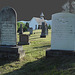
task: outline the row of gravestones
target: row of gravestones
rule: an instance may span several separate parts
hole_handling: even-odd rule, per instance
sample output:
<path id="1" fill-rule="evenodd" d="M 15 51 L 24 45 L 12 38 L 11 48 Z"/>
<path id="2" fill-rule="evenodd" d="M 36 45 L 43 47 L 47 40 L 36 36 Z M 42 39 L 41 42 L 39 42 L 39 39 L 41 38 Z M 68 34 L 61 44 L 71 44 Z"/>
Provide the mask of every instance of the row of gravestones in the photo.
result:
<path id="1" fill-rule="evenodd" d="M 75 20 L 74 22 L 75 18 L 75 14 L 69 13 L 60 13 L 52 15 L 52 25 L 53 23 L 52 27 L 51 42 L 51 50 L 50 50 L 46 52 L 47 56 L 51 54 L 52 56 L 53 54 L 53 53 L 57 55 L 59 55 L 57 54 L 63 55 L 64 50 L 65 52 L 66 50 L 68 54 L 69 50 L 71 53 L 70 53 L 71 55 L 74 50 L 75 52 Z M 5 7 L 7 8 L 3 8 L 0 12 L 0 57 L 3 57 L 11 59 L 12 58 L 13 60 L 15 56 L 15 60 L 16 59 L 23 57 L 25 55 L 25 51 L 24 51 L 22 46 L 17 46 L 17 38 L 16 23 L 17 19 L 16 14 L 16 12 L 13 8 L 9 7 Z M 42 32 L 40 37 L 46 37 L 47 30 L 45 22 L 43 22 L 42 25 Z M 20 38 L 20 40 L 24 41 L 26 41 L 22 39 L 24 38 L 25 40 L 25 36 L 24 34 L 22 35 L 21 33 Z M 64 54 L 65 55 L 66 55 L 66 51 Z M 75 55 L 74 52 L 73 55 Z"/>
<path id="2" fill-rule="evenodd" d="M 59 54 L 59 55 L 63 56 L 61 55 L 75 55 L 75 51 L 74 53 L 75 49 L 75 14 L 69 13 L 56 13 L 58 14 L 53 14 L 52 17 L 52 25 L 53 23 L 52 27 L 51 42 L 51 50 L 47 50 L 46 52 L 46 56 L 51 56 L 55 55 L 54 56 Z M 17 19 L 16 15 L 16 11 L 13 8 L 9 7 L 5 7 L 7 8 L 3 8 L 0 12 L 0 57 L 5 58 L 14 59 L 18 59 L 24 56 L 25 55 L 25 51 L 24 51 L 22 46 L 17 46 L 17 38 L 16 23 Z M 40 37 L 46 37 L 47 30 L 46 25 L 43 21 L 42 26 L 42 32 Z M 20 36 L 20 42 L 25 41 L 25 39 L 24 41 L 26 35 L 22 34 Z"/>
<path id="3" fill-rule="evenodd" d="M 48 35 L 48 27 L 46 23 L 47 22 L 42 22 L 42 31 L 40 37 L 41 38 L 47 37 L 45 36 Z M 20 35 L 24 35 L 23 32 L 23 28 L 21 23 L 20 25 L 20 29 L 19 33 Z M 31 33 L 29 35 L 33 34 L 33 28 L 28 28 L 28 31 Z"/>
<path id="4" fill-rule="evenodd" d="M 20 26 L 19 37 L 19 41 L 18 45 L 29 45 L 29 35 L 31 35 L 33 33 L 33 29 L 31 28 L 28 29 L 29 32 L 30 30 L 30 34 L 28 35 L 24 34 L 23 33 L 23 28 L 21 23 Z M 45 36 L 48 35 L 48 28 L 46 23 L 44 22 L 42 22 L 42 31 L 40 37 L 41 38 L 47 37 Z"/>
<path id="5" fill-rule="evenodd" d="M 75 53 L 72 51 L 75 51 L 75 20 L 74 22 L 75 18 L 75 14 L 69 13 L 60 13 L 52 15 L 52 23 L 53 23 L 52 27 L 51 42 L 51 50 L 47 50 L 46 52 L 46 56 L 59 55 L 57 54 L 61 55 L 68 55 L 67 53 L 69 52 L 70 55 L 73 55 L 71 54 L 75 55 Z M 16 23 L 17 19 L 16 15 L 16 11 L 13 8 L 9 7 L 5 7 L 7 8 L 3 8 L 0 12 L 0 57 L 8 58 L 11 59 L 11 58 L 14 59 L 18 59 L 24 56 L 25 55 L 25 51 L 24 51 L 22 46 L 17 46 L 17 38 Z M 42 26 L 42 32 L 40 37 L 46 37 L 46 35 L 47 29 L 45 24 L 43 21 Z M 25 40 L 25 36 L 27 35 L 21 34 L 20 37 L 20 42 L 25 41 L 24 39 L 23 41 L 23 37 Z"/>

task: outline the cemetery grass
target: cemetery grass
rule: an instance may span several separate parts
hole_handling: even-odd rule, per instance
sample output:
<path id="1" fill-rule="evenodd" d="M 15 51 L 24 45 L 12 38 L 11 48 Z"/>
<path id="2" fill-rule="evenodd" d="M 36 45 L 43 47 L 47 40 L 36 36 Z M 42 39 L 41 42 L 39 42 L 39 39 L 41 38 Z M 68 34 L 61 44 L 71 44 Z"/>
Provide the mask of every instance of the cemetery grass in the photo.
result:
<path id="1" fill-rule="evenodd" d="M 47 31 L 50 33 L 45 37 L 47 38 L 40 38 L 41 30 L 35 30 L 35 32 L 34 30 L 35 34 L 30 35 L 29 40 L 30 38 L 30 45 L 23 45 L 23 49 L 25 50 L 25 57 L 18 61 L 14 61 L 4 60 L 0 59 L 0 75 L 75 75 L 75 57 L 54 57 L 46 58 L 46 49 L 49 48 L 50 48 L 51 44 L 51 30 Z M 18 39 L 16 40 L 19 41 L 19 35 L 17 33 L 18 38 L 17 36 Z M 29 32 L 24 32 L 24 34 L 29 34 Z"/>

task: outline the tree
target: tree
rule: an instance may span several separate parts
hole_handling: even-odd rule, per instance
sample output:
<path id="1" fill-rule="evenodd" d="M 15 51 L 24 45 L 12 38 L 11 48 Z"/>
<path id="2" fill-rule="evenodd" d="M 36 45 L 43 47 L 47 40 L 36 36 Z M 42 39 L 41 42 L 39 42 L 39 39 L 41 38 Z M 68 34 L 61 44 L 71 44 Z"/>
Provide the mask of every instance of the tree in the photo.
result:
<path id="1" fill-rule="evenodd" d="M 51 25 L 49 23 L 48 29 L 51 29 Z"/>
<path id="2" fill-rule="evenodd" d="M 29 24 L 30 23 L 26 22 L 26 27 L 29 28 Z"/>
<path id="3" fill-rule="evenodd" d="M 75 1 L 73 0 L 68 0 L 67 3 L 66 3 L 61 7 L 63 8 L 65 12 L 74 13 L 75 13 Z"/>
<path id="4" fill-rule="evenodd" d="M 20 30 L 20 24 L 22 24 L 23 30 L 23 32 L 27 31 L 28 27 L 29 29 L 29 25 L 28 21 L 25 25 L 23 22 L 17 22 L 17 32 L 21 31 Z"/>
<path id="5" fill-rule="evenodd" d="M 17 32 L 21 31 L 20 30 L 20 25 L 21 23 L 24 31 L 25 25 L 23 22 L 17 22 Z"/>

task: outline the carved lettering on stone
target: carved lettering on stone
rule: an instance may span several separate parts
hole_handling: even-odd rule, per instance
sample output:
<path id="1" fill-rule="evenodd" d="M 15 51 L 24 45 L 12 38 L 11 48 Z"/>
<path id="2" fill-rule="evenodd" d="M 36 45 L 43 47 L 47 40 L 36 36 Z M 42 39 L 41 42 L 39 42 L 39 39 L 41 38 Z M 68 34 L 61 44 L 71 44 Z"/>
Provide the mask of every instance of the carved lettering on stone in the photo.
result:
<path id="1" fill-rule="evenodd" d="M 0 13 L 0 37 L 1 35 L 0 40 L 0 45 L 16 45 L 16 13 L 14 9 L 10 7 L 5 7 L 7 8 L 3 8 Z"/>
<path id="2" fill-rule="evenodd" d="M 75 50 L 75 14 L 67 13 L 56 13 L 58 14 L 53 14 L 52 17 L 52 29 L 51 42 L 51 48 L 57 50 Z"/>

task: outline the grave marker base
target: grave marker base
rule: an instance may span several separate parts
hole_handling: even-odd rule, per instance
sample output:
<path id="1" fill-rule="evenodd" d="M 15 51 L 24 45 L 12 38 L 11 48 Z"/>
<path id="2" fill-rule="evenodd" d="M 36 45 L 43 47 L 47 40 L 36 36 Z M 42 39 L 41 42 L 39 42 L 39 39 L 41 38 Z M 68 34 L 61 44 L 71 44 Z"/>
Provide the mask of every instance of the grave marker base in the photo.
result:
<path id="1" fill-rule="evenodd" d="M 16 47 L 10 46 L 0 46 L 0 58 L 4 59 L 13 60 L 19 60 L 21 58 L 25 56 L 25 51 L 24 51 L 22 46 L 14 46 Z"/>
<path id="2" fill-rule="evenodd" d="M 30 43 L 29 42 L 27 43 L 23 42 L 19 42 L 18 45 L 29 45 Z"/>
<path id="3" fill-rule="evenodd" d="M 40 37 L 41 38 L 46 38 L 46 35 L 45 34 L 41 34 Z"/>
<path id="4" fill-rule="evenodd" d="M 40 38 L 46 38 L 46 36 L 40 36 Z"/>
<path id="5" fill-rule="evenodd" d="M 46 57 L 59 56 L 75 56 L 75 51 L 71 50 L 73 51 L 69 50 L 57 50 L 47 49 L 46 52 Z"/>

